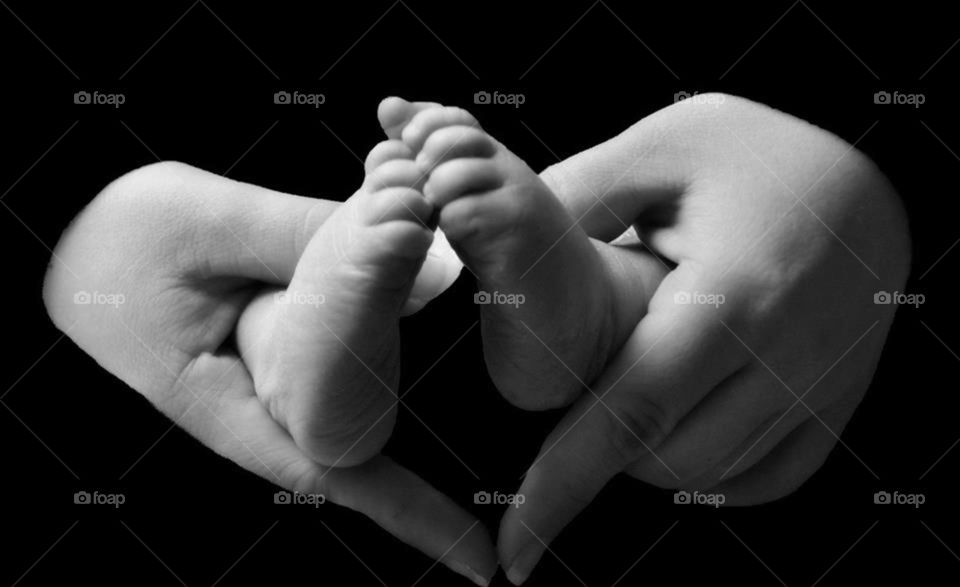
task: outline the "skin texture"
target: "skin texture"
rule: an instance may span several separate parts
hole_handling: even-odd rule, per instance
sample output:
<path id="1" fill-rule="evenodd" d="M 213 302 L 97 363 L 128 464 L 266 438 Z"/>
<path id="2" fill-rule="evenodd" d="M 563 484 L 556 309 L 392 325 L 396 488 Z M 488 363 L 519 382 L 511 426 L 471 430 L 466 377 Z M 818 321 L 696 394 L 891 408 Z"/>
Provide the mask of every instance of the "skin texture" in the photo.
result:
<path id="1" fill-rule="evenodd" d="M 719 103 L 680 103 L 649 116 L 615 138 L 549 168 L 540 176 L 590 237 L 605 242 L 623 232 L 623 222 L 635 223 L 645 243 L 676 265 L 655 292 L 648 312 L 610 363 L 545 442 L 519 491 L 527 498 L 519 508 L 506 508 L 495 554 L 488 536 L 472 517 L 400 465 L 379 456 L 357 467 L 328 469 L 307 458 L 257 397 L 248 369 L 227 344 L 240 315 L 263 282 L 286 288 L 309 240 L 337 205 L 230 181 L 178 163 L 161 163 L 130 172 L 106 188 L 71 225 L 57 246 L 44 287 L 44 299 L 54 323 L 100 363 L 214 451 L 287 489 L 325 494 L 329 500 L 364 513 L 400 539 L 437 558 L 456 543 L 442 561 L 467 576 L 491 577 L 499 560 L 515 583 L 523 582 L 543 553 L 540 540 L 549 543 L 618 471 L 663 487 L 711 488 L 726 495 L 728 505 L 759 503 L 789 494 L 820 467 L 867 388 L 893 316 L 894 306 L 873 304 L 874 291 L 901 289 L 910 267 L 906 220 L 893 189 L 865 156 L 828 133 L 785 114 L 729 95 Z M 127 300 L 120 308 L 72 303 L 75 291 L 123 292 Z M 678 303 L 677 293 L 723 294 L 723 305 Z"/>
<path id="2" fill-rule="evenodd" d="M 508 509 L 501 522 L 498 545 L 501 561 L 513 583 L 522 582 L 542 555 L 544 542 L 548 544 L 615 474 L 622 472 L 658 486 L 722 492 L 728 505 L 750 505 L 776 499 L 793 491 L 821 466 L 869 385 L 896 307 L 873 304 L 874 292 L 903 289 L 909 269 L 909 240 L 905 217 L 893 188 L 866 157 L 833 135 L 781 112 L 732 96 L 708 95 L 701 102 L 679 102 L 644 119 L 615 138 L 549 168 L 541 175 L 592 238 L 611 239 L 621 231 L 620 219 L 635 224 L 647 245 L 678 266 L 661 282 L 645 316 L 607 369 L 550 434 L 518 491 L 527 497 L 523 506 Z M 697 295 L 723 295 L 723 304 L 681 303 Z M 593 193 L 601 194 L 606 206 L 595 206 Z"/>
<path id="3" fill-rule="evenodd" d="M 230 345 L 240 315 L 265 282 L 279 288 L 288 285 L 312 236 L 339 206 L 335 203 L 285 194 L 230 180 L 179 163 L 163 162 L 135 170 L 112 183 L 77 217 L 58 243 L 44 286 L 44 300 L 53 322 L 105 368 L 147 398 L 159 410 L 213 451 L 287 490 L 325 495 L 328 501 L 362 512 L 395 536 L 469 578 L 490 577 L 496 571 L 496 557 L 490 537 L 476 519 L 410 471 L 385 456 L 377 456 L 356 467 L 326 468 L 307 456 L 257 396 L 249 370 Z M 120 307 L 73 304 L 76 291 L 120 292 L 127 298 Z"/>
<path id="4" fill-rule="evenodd" d="M 439 226 L 476 279 L 481 292 L 513 297 L 518 302 L 481 304 L 483 356 L 492 379 L 500 393 L 513 405 L 530 410 L 552 409 L 568 404 L 583 392 L 584 382 L 593 380 L 631 332 L 645 311 L 650 296 L 668 269 L 651 255 L 631 254 L 588 237 L 542 180 L 519 158 L 481 129 L 475 117 L 461 108 L 429 105 L 425 108 L 395 97 L 382 102 L 379 115 L 384 124 L 416 157 L 416 162 L 425 177 L 423 196 L 439 209 Z"/>
<path id="5" fill-rule="evenodd" d="M 423 177 L 408 152 L 375 149 L 366 160 L 366 175 L 362 187 L 341 206 L 314 233 L 301 256 L 289 285 L 284 289 L 269 288 L 258 294 L 241 316 L 237 332 L 239 352 L 252 375 L 257 395 L 307 455 L 322 465 L 348 467 L 364 463 L 379 453 L 391 434 L 396 417 L 400 371 L 399 316 L 435 234 L 427 226 L 434 209 L 418 189 Z"/>

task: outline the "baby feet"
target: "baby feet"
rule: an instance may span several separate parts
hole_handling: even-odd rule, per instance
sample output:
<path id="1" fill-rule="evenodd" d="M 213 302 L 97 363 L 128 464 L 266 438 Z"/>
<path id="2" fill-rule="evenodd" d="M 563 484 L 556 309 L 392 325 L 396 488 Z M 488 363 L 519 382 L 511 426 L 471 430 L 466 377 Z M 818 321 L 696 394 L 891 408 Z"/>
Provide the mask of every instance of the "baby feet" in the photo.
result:
<path id="1" fill-rule="evenodd" d="M 569 403 L 605 364 L 613 342 L 614 301 L 610 274 L 593 244 L 538 175 L 521 160 L 481 129 L 473 116 L 461 109 L 389 98 L 381 104 L 378 116 L 394 150 L 414 154 L 417 170 L 428 178 L 423 187 L 424 199 L 440 210 L 439 224 L 466 265 L 479 278 L 484 355 L 491 377 L 503 395 L 513 404 L 528 409 L 549 409 Z"/>
<path id="2" fill-rule="evenodd" d="M 378 453 L 391 434 L 395 422 L 400 362 L 399 318 L 435 234 L 430 224 L 435 209 L 420 192 L 423 176 L 411 152 L 401 141 L 389 140 L 379 144 L 369 153 L 365 165 L 367 173 L 362 187 L 330 216 L 313 236 L 302 255 L 286 291 L 256 300 L 251 311 L 266 332 L 245 358 L 253 376 L 258 396 L 306 454 L 323 465 L 346 466 L 360 464 Z M 241 320 L 240 333 L 246 341 L 257 324 Z"/>
<path id="3" fill-rule="evenodd" d="M 600 372 L 615 344 L 616 302 L 609 265 L 541 179 L 521 160 L 479 128 L 476 120 L 464 110 L 391 98 L 383 101 L 377 115 L 389 139 L 372 148 L 365 163 L 366 177 L 361 188 L 326 220 L 305 248 L 288 288 L 274 296 L 262 296 L 251 303 L 238 328 L 238 337 L 259 398 L 311 459 L 328 466 L 353 466 L 379 453 L 395 424 L 400 363 L 399 318 L 431 296 L 457 273 L 441 262 L 443 246 L 432 246 L 436 224 L 446 233 L 458 255 L 479 279 L 484 356 L 494 382 L 509 401 L 526 409 L 548 409 L 569 403 Z M 428 251 L 440 253 L 424 264 Z"/>

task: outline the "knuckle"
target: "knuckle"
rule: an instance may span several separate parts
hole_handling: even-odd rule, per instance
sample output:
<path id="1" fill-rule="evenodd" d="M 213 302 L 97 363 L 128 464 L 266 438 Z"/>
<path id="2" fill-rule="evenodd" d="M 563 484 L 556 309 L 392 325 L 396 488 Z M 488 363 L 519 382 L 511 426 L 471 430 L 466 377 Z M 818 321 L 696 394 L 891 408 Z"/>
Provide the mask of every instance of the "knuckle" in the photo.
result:
<path id="1" fill-rule="evenodd" d="M 624 463 L 631 463 L 660 446 L 671 430 L 671 419 L 660 402 L 647 396 L 637 395 L 631 399 L 631 407 L 625 408 L 615 405 L 608 406 L 604 413 L 609 420 L 608 424 L 611 431 L 609 442 L 613 453 Z"/>
<path id="2" fill-rule="evenodd" d="M 400 499 L 393 501 L 385 514 L 383 521 L 388 528 L 407 528 L 420 520 L 416 520 L 418 512 L 423 509 L 422 498 L 414 494 L 409 494 Z"/>
<path id="3" fill-rule="evenodd" d="M 571 469 L 571 461 L 555 453 L 547 456 L 528 471 L 527 478 L 535 480 L 535 486 L 549 487 L 551 494 L 562 497 L 572 509 L 578 511 L 588 506 L 594 499 L 595 493 L 590 484 L 584 484 L 582 480 L 593 476 L 593 471 L 587 470 L 590 464 L 584 463 Z"/>
<path id="4" fill-rule="evenodd" d="M 292 491 L 304 494 L 321 493 L 325 493 L 321 487 L 322 483 L 318 483 L 317 467 L 313 463 L 305 461 L 293 461 L 288 463 L 279 470 L 278 475 L 284 486 Z"/>

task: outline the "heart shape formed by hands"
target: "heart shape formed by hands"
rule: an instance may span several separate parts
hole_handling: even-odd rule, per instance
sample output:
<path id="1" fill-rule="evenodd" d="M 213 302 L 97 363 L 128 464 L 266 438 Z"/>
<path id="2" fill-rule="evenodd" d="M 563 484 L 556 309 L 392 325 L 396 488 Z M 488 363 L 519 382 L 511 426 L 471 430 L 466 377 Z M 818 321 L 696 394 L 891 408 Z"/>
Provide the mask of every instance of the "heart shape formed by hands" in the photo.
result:
<path id="1" fill-rule="evenodd" d="M 397 537 L 482 585 L 503 565 L 514 584 L 526 579 L 552 539 L 619 471 L 661 487 L 698 489 L 724 495 L 727 504 L 755 504 L 791 493 L 822 464 L 869 385 L 896 307 L 873 304 L 874 292 L 902 289 L 909 267 L 909 241 L 903 213 L 893 188 L 866 157 L 833 135 L 786 114 L 743 99 L 714 94 L 715 100 L 683 101 L 651 115 L 614 138 L 548 168 L 539 177 L 607 266 L 622 267 L 621 290 L 643 299 L 642 308 L 614 321 L 621 339 L 601 365 L 578 363 L 576 353 L 543 345 L 536 360 L 575 382 L 576 395 L 522 397 L 509 389 L 527 382 L 495 363 L 490 373 L 509 400 L 535 408 L 575 401 L 543 446 L 519 489 L 524 503 L 505 509 L 496 546 L 475 518 L 407 469 L 380 455 L 352 467 L 325 467 L 304 452 L 257 394 L 255 365 L 226 346 L 250 302 L 250 284 L 267 282 L 279 290 L 291 283 L 312 237 L 340 206 L 242 184 L 177 163 L 161 163 L 137 170 L 112 183 L 62 237 L 44 287 L 44 299 L 53 321 L 92 356 L 211 449 L 290 491 L 325 494 L 327 500 L 364 513 Z M 423 197 L 442 200 L 440 223 L 471 265 L 491 268 L 481 249 L 463 245 L 473 226 L 457 221 L 455 192 L 502 189 L 493 173 L 457 189 L 431 182 L 450 158 L 507 157 L 460 130 L 469 151 L 445 152 L 439 161 L 417 161 L 429 170 Z M 452 282 L 457 265 L 437 240 L 434 256 L 399 302 L 411 311 Z M 117 310 L 71 303 L 76 290 L 125 291 L 129 302 Z M 411 116 L 401 124 L 384 124 L 389 140 L 401 140 Z M 433 133 L 405 131 L 421 150 Z M 636 242 L 606 243 L 635 227 Z M 515 161 L 505 160 L 509 174 L 519 173 Z M 589 255 L 583 248 L 567 247 L 571 255 Z M 550 332 L 534 323 L 531 333 Z"/>

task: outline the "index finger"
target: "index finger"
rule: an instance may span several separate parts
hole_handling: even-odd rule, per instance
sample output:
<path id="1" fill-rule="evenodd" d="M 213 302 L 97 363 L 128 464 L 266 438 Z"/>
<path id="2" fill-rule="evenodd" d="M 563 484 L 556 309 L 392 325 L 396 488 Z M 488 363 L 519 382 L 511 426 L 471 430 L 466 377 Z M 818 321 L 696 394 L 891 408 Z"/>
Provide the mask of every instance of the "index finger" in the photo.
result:
<path id="1" fill-rule="evenodd" d="M 658 459 L 658 448 L 680 421 L 715 386 L 746 363 L 749 357 L 740 345 L 731 345 L 722 319 L 734 320 L 737 308 L 707 308 L 677 301 L 676 295 L 685 293 L 706 283 L 691 263 L 682 264 L 661 283 L 650 305 L 650 311 L 590 391 L 580 399 L 543 444 L 519 491 L 526 500 L 518 507 L 509 509 L 501 523 L 498 546 L 502 563 L 512 581 L 523 582 L 549 543 L 586 506 L 612 477 L 643 457 Z M 673 475 L 669 463 L 659 460 L 668 475 Z"/>
<path id="2" fill-rule="evenodd" d="M 291 492 L 323 495 L 325 499 L 364 514 L 397 538 L 478 584 L 484 585 L 496 571 L 497 563 L 491 540 L 484 526 L 475 518 L 418 476 L 387 457 L 378 456 L 359 466 L 347 468 L 326 468 L 312 461 L 298 448 L 288 433 L 270 416 L 262 402 L 255 396 L 249 374 L 237 357 L 207 357 L 184 376 L 180 401 L 159 406 L 171 417 L 179 413 L 176 422 L 209 448 L 244 468 Z"/>

